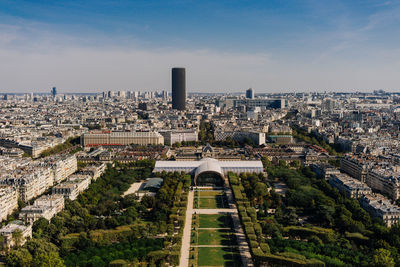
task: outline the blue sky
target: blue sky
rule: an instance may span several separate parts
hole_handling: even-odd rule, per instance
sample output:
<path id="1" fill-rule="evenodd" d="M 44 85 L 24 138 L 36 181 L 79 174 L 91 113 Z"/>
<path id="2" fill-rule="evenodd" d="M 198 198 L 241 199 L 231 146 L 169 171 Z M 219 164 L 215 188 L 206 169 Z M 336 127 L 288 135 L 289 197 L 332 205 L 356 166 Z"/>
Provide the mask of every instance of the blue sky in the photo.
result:
<path id="1" fill-rule="evenodd" d="M 45 91 L 54 84 L 64 92 L 80 91 L 170 89 L 170 67 L 179 65 L 187 68 L 189 91 L 220 92 L 239 91 L 252 86 L 258 92 L 341 90 L 346 91 L 384 89 L 398 92 L 400 81 L 398 73 L 400 65 L 400 1 L 346 1 L 328 0 L 302 1 L 293 0 L 283 1 L 149 1 L 12 1 L 0 0 L 0 73 L 5 74 L 0 80 L 0 92 L 14 92 Z"/>

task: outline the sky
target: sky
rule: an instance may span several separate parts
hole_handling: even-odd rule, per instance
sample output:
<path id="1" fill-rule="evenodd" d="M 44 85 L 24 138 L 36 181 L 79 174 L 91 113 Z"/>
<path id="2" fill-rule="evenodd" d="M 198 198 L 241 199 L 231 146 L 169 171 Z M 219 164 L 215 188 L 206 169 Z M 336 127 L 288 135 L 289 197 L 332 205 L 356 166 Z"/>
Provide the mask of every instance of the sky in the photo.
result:
<path id="1" fill-rule="evenodd" d="M 260 0 L 256 1 L 246 0 L 170 0 L 130 0 L 42 1 L 0 0 L 0 92 L 48 92 L 53 85 L 57 87 L 58 92 L 100 92 L 110 90 L 171 90 L 171 67 L 186 67 L 187 92 L 237 92 L 252 87 L 256 93 L 334 91 L 370 91 L 378 89 L 400 92 L 400 1 L 356 0 Z"/>

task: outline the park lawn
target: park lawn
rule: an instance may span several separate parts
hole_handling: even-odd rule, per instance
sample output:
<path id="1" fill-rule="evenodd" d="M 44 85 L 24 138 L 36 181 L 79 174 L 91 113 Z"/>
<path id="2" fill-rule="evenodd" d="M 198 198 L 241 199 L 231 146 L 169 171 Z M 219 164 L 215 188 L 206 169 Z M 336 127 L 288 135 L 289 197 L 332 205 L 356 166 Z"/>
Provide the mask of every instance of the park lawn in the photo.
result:
<path id="1" fill-rule="evenodd" d="M 199 208 L 202 209 L 209 209 L 224 208 L 228 208 L 226 196 L 218 195 L 214 196 L 202 197 L 200 197 L 199 202 Z"/>
<path id="2" fill-rule="evenodd" d="M 211 248 L 207 247 L 199 247 L 198 250 L 198 266 L 221 266 L 240 267 L 242 266 L 241 261 L 240 255 L 236 248 L 222 247 L 215 247 Z"/>
<path id="3" fill-rule="evenodd" d="M 211 196 L 217 196 L 222 195 L 225 193 L 222 191 L 198 191 L 200 195 L 200 197 Z"/>
<path id="4" fill-rule="evenodd" d="M 225 229 L 217 229 L 213 230 L 199 229 L 198 232 L 198 244 L 196 245 L 220 245 L 229 246 L 234 245 L 236 244 L 235 239 L 235 237 L 230 229 L 229 230 Z"/>
<path id="5" fill-rule="evenodd" d="M 216 214 L 199 214 L 199 228 L 231 228 L 232 226 L 232 219 L 230 215 Z"/>
<path id="6" fill-rule="evenodd" d="M 217 203 L 216 199 L 212 197 L 213 198 L 200 198 L 199 204 L 199 208 L 202 209 L 216 209 L 217 207 Z"/>

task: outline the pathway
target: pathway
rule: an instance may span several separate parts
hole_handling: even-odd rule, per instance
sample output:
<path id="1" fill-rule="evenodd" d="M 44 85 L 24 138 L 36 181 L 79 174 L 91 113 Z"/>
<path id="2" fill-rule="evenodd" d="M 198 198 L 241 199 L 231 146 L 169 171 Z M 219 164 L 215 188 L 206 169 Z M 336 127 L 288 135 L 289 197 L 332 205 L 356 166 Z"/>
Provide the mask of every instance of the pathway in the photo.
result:
<path id="1" fill-rule="evenodd" d="M 251 256 L 250 249 L 243 230 L 237 210 L 236 204 L 235 204 L 233 195 L 231 190 L 230 189 L 226 191 L 230 207 L 235 210 L 235 213 L 231 214 L 236 235 L 239 250 L 242 260 L 242 262 L 243 266 L 248 267 L 253 267 L 254 265 Z"/>
<path id="2" fill-rule="evenodd" d="M 194 191 L 190 191 L 188 197 L 188 202 L 186 214 L 185 223 L 183 234 L 182 243 L 180 263 L 179 267 L 188 267 L 189 263 L 191 242 L 192 214 L 230 214 L 232 218 L 239 251 L 242 261 L 243 267 L 254 267 L 252 260 L 248 243 L 239 219 L 238 212 L 232 193 L 231 189 L 225 188 L 229 204 L 229 208 L 217 209 L 193 209 L 194 195 Z M 201 245 L 193 246 L 191 247 L 226 247 L 222 245 Z"/>
<path id="3" fill-rule="evenodd" d="M 238 211 L 236 210 L 230 209 L 226 209 L 222 208 L 220 209 L 193 209 L 194 214 L 221 214 L 234 213 Z"/>
<path id="4" fill-rule="evenodd" d="M 125 197 L 126 195 L 135 193 L 141 188 L 143 184 L 144 184 L 148 181 L 144 181 L 140 182 L 136 182 L 132 184 L 131 184 L 130 188 L 123 193 L 122 197 Z"/>
<path id="5" fill-rule="evenodd" d="M 211 247 L 209 248 L 234 248 L 239 246 L 237 245 L 232 245 L 226 246 L 228 245 L 193 245 L 190 247 L 195 247 L 199 248 L 203 247 L 207 248 Z"/>
<path id="6" fill-rule="evenodd" d="M 182 267 L 189 267 L 190 247 L 191 232 L 192 224 L 193 205 L 194 195 L 194 191 L 189 191 L 188 198 L 186 214 L 185 218 L 185 222 L 182 240 L 181 254 L 180 258 L 180 262 L 179 266 Z"/>

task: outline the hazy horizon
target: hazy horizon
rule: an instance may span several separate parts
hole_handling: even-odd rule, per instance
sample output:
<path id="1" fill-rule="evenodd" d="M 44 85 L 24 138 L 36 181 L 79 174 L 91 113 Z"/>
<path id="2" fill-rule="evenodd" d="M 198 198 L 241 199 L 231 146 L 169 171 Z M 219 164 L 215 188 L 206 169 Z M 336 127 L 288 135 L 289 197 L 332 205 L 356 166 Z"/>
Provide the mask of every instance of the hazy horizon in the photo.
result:
<path id="1" fill-rule="evenodd" d="M 400 66 L 400 50 L 398 46 L 400 35 L 400 3 L 396 1 L 334 1 L 322 3 L 318 1 L 293 1 L 286 3 L 279 1 L 269 1 L 265 3 L 242 1 L 147 1 L 143 2 L 119 1 L 59 1 L 55 2 L 39 1 L 34 2 L 17 0 L 0 2 L 0 92 L 4 93 L 37 91 L 48 92 L 55 85 L 60 93 L 116 91 L 121 90 L 171 90 L 171 67 L 182 66 L 186 68 L 188 92 L 241 92 L 250 87 L 259 93 L 331 91 L 352 92 L 360 91 L 369 92 L 380 89 L 393 92 L 400 91 L 398 70 Z"/>

